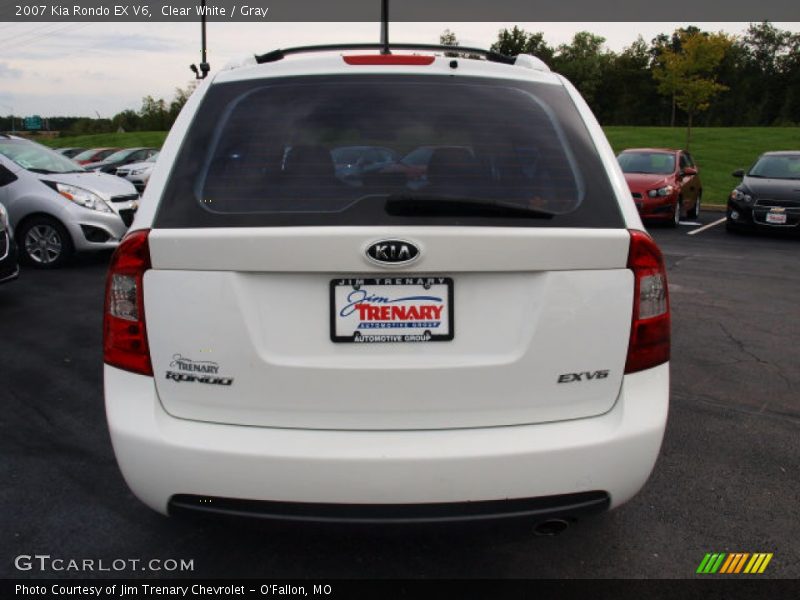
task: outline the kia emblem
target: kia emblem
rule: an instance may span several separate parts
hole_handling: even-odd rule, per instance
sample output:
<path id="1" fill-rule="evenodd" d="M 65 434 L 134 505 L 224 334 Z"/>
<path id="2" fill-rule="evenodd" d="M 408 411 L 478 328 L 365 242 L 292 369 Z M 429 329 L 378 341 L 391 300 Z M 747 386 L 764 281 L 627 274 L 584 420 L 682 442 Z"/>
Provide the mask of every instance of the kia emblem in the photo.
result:
<path id="1" fill-rule="evenodd" d="M 390 239 L 385 240 L 380 240 L 370 244 L 366 249 L 366 256 L 372 262 L 382 265 L 406 265 L 416 260 L 420 254 L 419 248 L 414 244 L 406 240 Z"/>

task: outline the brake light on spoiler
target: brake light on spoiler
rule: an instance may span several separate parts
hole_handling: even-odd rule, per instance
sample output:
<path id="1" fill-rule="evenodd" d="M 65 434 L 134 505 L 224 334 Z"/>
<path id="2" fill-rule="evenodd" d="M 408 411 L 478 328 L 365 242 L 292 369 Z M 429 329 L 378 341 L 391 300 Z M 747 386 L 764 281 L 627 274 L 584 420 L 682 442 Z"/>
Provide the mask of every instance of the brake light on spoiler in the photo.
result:
<path id="1" fill-rule="evenodd" d="M 670 357 L 670 314 L 666 270 L 661 252 L 651 237 L 644 232 L 637 230 L 630 230 L 631 239 L 627 267 L 634 272 L 634 295 L 631 331 L 625 373 L 632 373 L 647 369 L 667 362 Z"/>
<path id="2" fill-rule="evenodd" d="M 432 64 L 435 60 L 435 56 L 391 54 L 370 54 L 368 55 L 355 55 L 343 56 L 344 61 L 350 65 L 410 65 L 423 66 Z"/>

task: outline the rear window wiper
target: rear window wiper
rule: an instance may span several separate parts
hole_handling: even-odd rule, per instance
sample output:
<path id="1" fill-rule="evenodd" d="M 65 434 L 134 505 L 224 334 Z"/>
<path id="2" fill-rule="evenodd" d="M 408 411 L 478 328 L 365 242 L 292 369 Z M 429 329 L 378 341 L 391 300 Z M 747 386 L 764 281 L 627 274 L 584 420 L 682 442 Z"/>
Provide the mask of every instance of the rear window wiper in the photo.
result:
<path id="1" fill-rule="evenodd" d="M 509 217 L 544 218 L 552 218 L 556 213 L 524 206 L 517 203 L 479 198 L 456 196 L 432 195 L 395 194 L 387 197 L 385 205 L 386 212 L 391 215 L 404 216 L 411 216 L 419 214 L 449 214 Z"/>

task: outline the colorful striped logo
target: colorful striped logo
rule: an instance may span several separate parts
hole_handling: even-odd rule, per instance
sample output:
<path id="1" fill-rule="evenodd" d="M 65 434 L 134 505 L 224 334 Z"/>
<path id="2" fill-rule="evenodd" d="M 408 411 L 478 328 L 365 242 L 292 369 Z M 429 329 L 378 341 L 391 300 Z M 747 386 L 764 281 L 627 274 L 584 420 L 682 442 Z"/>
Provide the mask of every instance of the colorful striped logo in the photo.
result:
<path id="1" fill-rule="evenodd" d="M 764 573 L 767 566 L 773 557 L 773 553 L 707 553 L 697 569 L 696 573 L 701 574 L 759 574 Z"/>

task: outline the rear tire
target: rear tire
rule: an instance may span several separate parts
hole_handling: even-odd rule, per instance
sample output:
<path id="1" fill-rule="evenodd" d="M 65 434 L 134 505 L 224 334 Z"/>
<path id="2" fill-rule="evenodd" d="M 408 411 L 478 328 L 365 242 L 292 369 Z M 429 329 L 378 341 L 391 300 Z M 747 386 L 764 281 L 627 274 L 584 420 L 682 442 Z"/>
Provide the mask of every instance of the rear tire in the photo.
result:
<path id="1" fill-rule="evenodd" d="M 21 262 L 25 265 L 40 269 L 54 269 L 63 266 L 73 253 L 73 244 L 68 232 L 60 222 L 50 217 L 42 216 L 37 216 L 23 223 L 17 232 L 17 236 Z"/>

